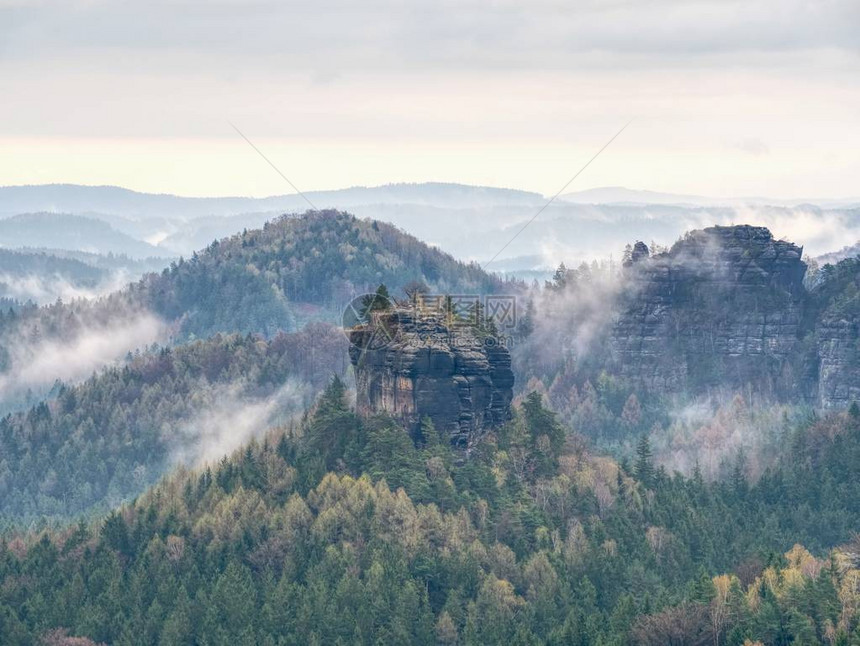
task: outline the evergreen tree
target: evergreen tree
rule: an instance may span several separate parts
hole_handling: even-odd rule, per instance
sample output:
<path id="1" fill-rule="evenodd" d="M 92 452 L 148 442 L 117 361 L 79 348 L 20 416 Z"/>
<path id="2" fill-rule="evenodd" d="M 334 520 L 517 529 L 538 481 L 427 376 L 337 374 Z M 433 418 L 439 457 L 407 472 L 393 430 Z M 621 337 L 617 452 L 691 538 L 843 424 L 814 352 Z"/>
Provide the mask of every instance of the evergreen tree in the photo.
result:
<path id="1" fill-rule="evenodd" d="M 646 433 L 640 436 L 636 451 L 636 461 L 634 467 L 634 474 L 637 480 L 646 487 L 650 487 L 654 479 L 653 453 L 651 448 L 650 439 Z"/>

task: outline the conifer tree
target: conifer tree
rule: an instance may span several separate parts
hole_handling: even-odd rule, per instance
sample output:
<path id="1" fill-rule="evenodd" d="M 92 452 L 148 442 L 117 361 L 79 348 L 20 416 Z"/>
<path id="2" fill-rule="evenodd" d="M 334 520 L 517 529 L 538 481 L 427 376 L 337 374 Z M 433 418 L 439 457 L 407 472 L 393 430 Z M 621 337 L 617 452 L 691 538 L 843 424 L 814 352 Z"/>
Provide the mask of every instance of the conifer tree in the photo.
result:
<path id="1" fill-rule="evenodd" d="M 636 479 L 646 487 L 650 487 L 654 478 L 653 454 L 650 443 L 650 440 L 647 434 L 643 434 L 638 443 L 636 453 L 637 457 L 634 468 L 634 472 Z"/>

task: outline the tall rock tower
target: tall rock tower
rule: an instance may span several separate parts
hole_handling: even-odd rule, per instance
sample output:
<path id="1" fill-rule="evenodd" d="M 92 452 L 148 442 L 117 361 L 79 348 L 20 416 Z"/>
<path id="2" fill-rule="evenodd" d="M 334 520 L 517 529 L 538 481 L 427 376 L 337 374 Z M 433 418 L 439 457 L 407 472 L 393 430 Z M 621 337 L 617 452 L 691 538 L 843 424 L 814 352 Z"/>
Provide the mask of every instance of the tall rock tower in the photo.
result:
<path id="1" fill-rule="evenodd" d="M 423 418 L 430 418 L 437 430 L 446 433 L 453 446 L 467 451 L 482 434 L 501 425 L 509 419 L 514 379 L 509 351 L 496 336 L 483 334 L 473 326 L 447 323 L 445 317 L 426 313 L 416 308 L 396 308 L 372 313 L 367 321 L 350 329 L 350 358 L 356 374 L 358 411 L 365 413 L 386 411 L 399 420 L 414 434 Z"/>

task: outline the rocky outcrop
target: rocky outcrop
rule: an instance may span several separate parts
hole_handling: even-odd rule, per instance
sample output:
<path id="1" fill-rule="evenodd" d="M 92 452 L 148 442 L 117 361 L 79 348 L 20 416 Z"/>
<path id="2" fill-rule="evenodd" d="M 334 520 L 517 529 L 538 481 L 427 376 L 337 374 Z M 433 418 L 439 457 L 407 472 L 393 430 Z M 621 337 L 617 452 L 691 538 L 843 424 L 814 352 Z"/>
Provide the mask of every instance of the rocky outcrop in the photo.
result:
<path id="1" fill-rule="evenodd" d="M 627 285 L 622 296 L 610 339 L 615 371 L 648 389 L 660 392 L 700 392 L 727 386 L 734 388 L 751 384 L 770 393 L 799 392 L 807 387 L 797 361 L 802 336 L 805 298 L 803 282 L 806 266 L 801 260 L 802 249 L 792 243 L 776 240 L 766 228 L 747 226 L 716 227 L 690 233 L 666 253 L 651 256 L 638 246 L 625 270 Z"/>
<path id="2" fill-rule="evenodd" d="M 818 370 L 818 399 L 821 406 L 828 408 L 837 408 L 848 407 L 852 402 L 860 401 L 860 317 L 856 316 L 828 317 L 818 322 L 816 329 L 817 348 L 819 361 Z"/>
<path id="3" fill-rule="evenodd" d="M 860 401 L 860 258 L 849 258 L 832 265 L 824 266 L 814 277 L 814 286 L 810 293 L 811 307 L 815 314 L 815 327 L 814 338 L 818 361 L 818 402 L 825 407 L 845 407 L 856 401 Z"/>
<path id="4" fill-rule="evenodd" d="M 470 326 L 445 325 L 442 317 L 421 314 L 414 309 L 397 309 L 392 311 L 374 312 L 369 322 L 350 330 L 350 358 L 355 370 L 357 387 L 357 408 L 363 413 L 386 411 L 398 419 L 416 435 L 422 418 L 431 418 L 437 431 L 446 433 L 453 445 L 468 450 L 483 433 L 499 426 L 509 419 L 514 379 L 509 351 L 494 337 L 480 334 Z"/>

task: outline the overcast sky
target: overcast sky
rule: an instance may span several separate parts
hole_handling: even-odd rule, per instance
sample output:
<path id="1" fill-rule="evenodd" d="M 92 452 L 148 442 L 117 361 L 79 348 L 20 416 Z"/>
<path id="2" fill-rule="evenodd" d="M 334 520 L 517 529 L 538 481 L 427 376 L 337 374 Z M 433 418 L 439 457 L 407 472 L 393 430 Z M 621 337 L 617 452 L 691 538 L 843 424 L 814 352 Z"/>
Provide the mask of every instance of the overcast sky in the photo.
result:
<path id="1" fill-rule="evenodd" d="M 631 117 L 636 120 L 570 189 L 612 185 L 715 196 L 860 197 L 860 4 L 857 0 L 631 1 L 482 1 L 242 2 L 235 0 L 101 2 L 0 0 L 0 184 L 63 182 L 121 185 L 140 190 L 196 195 L 269 195 L 292 191 L 228 125 L 233 121 L 298 187 L 308 190 L 404 181 L 453 181 L 554 192 Z"/>

